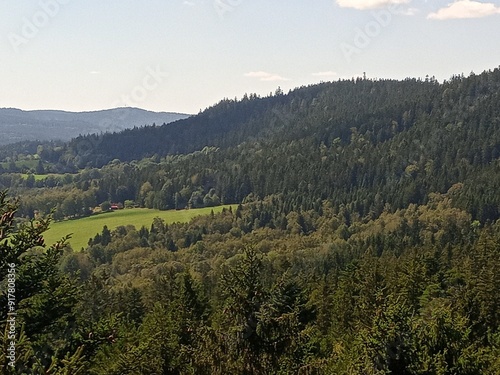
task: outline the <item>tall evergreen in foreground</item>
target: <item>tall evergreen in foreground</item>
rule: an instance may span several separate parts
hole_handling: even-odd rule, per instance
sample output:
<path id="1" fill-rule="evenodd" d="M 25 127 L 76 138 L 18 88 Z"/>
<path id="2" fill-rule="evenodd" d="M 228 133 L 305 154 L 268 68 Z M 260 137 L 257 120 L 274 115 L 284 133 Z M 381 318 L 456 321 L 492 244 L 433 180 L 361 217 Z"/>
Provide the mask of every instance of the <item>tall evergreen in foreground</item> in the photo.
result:
<path id="1" fill-rule="evenodd" d="M 80 287 L 68 276 L 59 271 L 58 264 L 61 257 L 65 239 L 49 247 L 45 246 L 43 234 L 48 228 L 50 220 L 44 219 L 16 224 L 14 216 L 18 206 L 17 202 L 7 198 L 7 192 L 0 192 L 0 278 L 2 286 L 2 292 L 0 296 L 0 333 L 0 346 L 3 350 L 0 354 L 0 366 L 3 374 L 83 374 L 84 364 L 83 347 L 75 345 L 74 336 L 76 329 L 75 307 L 80 295 Z"/>

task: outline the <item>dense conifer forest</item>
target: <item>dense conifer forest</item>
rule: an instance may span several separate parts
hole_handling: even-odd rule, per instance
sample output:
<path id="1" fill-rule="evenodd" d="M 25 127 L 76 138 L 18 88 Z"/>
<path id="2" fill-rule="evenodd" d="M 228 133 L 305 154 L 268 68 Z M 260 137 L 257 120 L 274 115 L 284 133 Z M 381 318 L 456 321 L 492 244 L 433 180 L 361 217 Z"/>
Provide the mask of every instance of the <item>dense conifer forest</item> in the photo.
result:
<path id="1" fill-rule="evenodd" d="M 16 370 L 8 365 L 7 349 L 0 354 L 0 368 L 7 374 L 500 374 L 500 68 L 480 74 L 454 76 L 441 84 L 434 79 L 379 80 L 353 79 L 298 88 L 286 94 L 279 89 L 264 98 L 251 93 L 240 99 L 225 99 L 195 116 L 166 125 L 136 128 L 118 133 L 80 136 L 67 143 L 28 142 L 0 148 L 0 243 L 1 306 L 8 306 L 7 286 L 9 265 L 15 265 L 17 326 Z M 119 203 L 128 208 L 142 207 L 166 210 L 237 204 L 237 209 L 192 219 L 189 223 L 167 224 L 158 218 L 146 227 L 123 226 L 90 233 L 87 248 L 71 249 L 63 238 L 58 244 L 45 244 L 43 234 L 52 220 L 75 219 L 92 214 L 93 209 Z M 7 310 L 1 309 L 1 345 L 9 347 Z"/>

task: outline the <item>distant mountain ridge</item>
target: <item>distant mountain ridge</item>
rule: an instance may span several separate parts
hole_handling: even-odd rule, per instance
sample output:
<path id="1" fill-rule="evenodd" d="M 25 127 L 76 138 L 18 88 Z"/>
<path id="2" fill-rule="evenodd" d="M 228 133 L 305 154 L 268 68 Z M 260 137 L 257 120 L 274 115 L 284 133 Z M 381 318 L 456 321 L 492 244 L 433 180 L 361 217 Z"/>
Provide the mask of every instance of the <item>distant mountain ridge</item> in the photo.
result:
<path id="1" fill-rule="evenodd" d="M 28 111 L 12 108 L 0 108 L 0 132 L 2 136 L 0 140 L 0 145 L 8 144 L 23 141 L 38 140 L 42 141 L 57 140 L 69 140 L 81 134 L 88 134 L 106 132 L 115 132 L 136 127 L 155 124 L 160 125 L 165 124 L 189 117 L 191 115 L 171 112 L 154 112 L 136 108 L 119 108 L 87 112 L 73 112 L 54 110 L 36 110 Z"/>

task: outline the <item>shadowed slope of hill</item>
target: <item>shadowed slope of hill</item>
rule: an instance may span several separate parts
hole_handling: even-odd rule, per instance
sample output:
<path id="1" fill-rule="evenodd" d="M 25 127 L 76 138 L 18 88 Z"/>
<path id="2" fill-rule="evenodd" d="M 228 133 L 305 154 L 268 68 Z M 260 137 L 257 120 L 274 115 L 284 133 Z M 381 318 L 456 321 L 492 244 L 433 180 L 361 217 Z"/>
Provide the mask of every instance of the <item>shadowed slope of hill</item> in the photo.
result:
<path id="1" fill-rule="evenodd" d="M 460 143 L 483 142 L 477 138 L 494 131 L 500 87 L 500 69 L 492 71 L 468 77 L 457 76 L 443 83 L 432 80 L 407 79 L 402 81 L 390 80 L 347 80 L 298 88 L 285 95 L 279 90 L 273 95 L 263 98 L 251 95 L 239 100 L 225 99 L 195 116 L 164 126 L 150 126 L 100 135 L 80 136 L 68 143 L 60 161 L 69 166 L 73 165 L 79 168 L 87 166 L 99 167 L 114 159 L 125 161 L 137 160 L 155 155 L 161 156 L 190 153 L 211 145 L 223 149 L 240 145 L 247 142 L 274 142 L 278 144 L 307 139 L 330 146 L 338 138 L 342 145 L 350 144 L 354 132 L 373 145 L 378 146 L 410 131 L 409 137 L 417 137 L 408 143 L 418 140 L 430 142 L 444 136 L 449 139 L 449 130 L 459 138 L 451 140 L 450 147 L 455 147 Z M 489 137 L 486 159 L 496 158 L 497 147 Z M 466 133 L 470 135 L 465 138 L 461 137 Z M 460 147 L 461 152 L 469 152 Z"/>

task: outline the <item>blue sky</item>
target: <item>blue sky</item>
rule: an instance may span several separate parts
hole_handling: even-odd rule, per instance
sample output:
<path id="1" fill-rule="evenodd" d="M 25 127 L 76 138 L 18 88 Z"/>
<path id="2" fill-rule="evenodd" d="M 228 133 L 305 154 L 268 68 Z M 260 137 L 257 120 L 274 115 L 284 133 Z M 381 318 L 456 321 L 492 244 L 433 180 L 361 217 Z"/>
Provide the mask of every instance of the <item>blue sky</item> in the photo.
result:
<path id="1" fill-rule="evenodd" d="M 301 0 L 45 0 L 29 1 L 0 0 L 0 106 L 27 109 L 59 109 L 73 111 L 95 110 L 123 106 L 133 106 L 152 110 L 196 113 L 226 97 L 241 97 L 246 93 L 269 94 L 279 86 L 285 90 L 309 84 L 359 76 L 365 72 L 369 78 L 397 78 L 434 76 L 441 81 L 457 74 L 494 69 L 500 65 L 500 1 L 450 0 Z"/>

